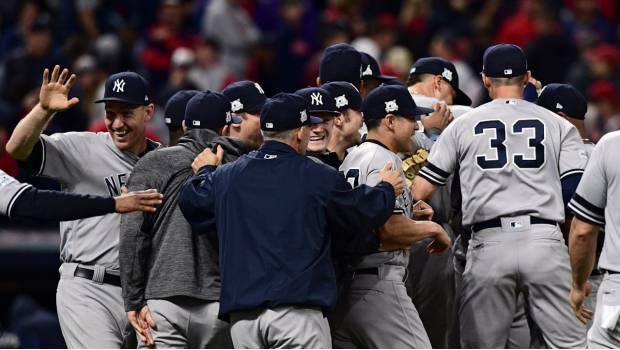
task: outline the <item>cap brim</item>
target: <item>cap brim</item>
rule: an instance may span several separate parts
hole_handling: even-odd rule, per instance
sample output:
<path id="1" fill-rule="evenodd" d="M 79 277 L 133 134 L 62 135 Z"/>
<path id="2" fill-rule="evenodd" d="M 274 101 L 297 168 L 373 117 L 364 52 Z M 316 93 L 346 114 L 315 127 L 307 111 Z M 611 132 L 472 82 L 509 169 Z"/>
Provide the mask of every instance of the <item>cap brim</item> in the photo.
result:
<path id="1" fill-rule="evenodd" d="M 472 100 L 461 90 L 459 88 L 455 88 L 456 94 L 456 95 L 454 99 L 453 104 L 458 105 L 471 106 L 472 102 Z"/>
<path id="2" fill-rule="evenodd" d="M 238 115 L 235 114 L 231 115 L 231 123 L 234 124 L 241 124 L 242 122 L 242 118 Z"/>
<path id="3" fill-rule="evenodd" d="M 413 116 L 419 116 L 429 114 L 434 112 L 434 109 L 430 108 L 422 107 L 420 107 L 419 106 L 414 109 Z"/>
<path id="4" fill-rule="evenodd" d="M 309 116 L 307 121 L 306 124 L 307 125 L 313 125 L 320 124 L 324 122 L 324 120 L 318 117 L 313 116 Z"/>
<path id="5" fill-rule="evenodd" d="M 150 104 L 151 102 L 137 101 L 120 98 L 112 97 L 107 97 L 109 98 L 105 98 L 98 100 L 94 101 L 94 103 L 99 103 L 110 102 L 114 101 L 115 102 L 123 102 L 129 104 L 140 106 L 144 106 Z"/>
<path id="6" fill-rule="evenodd" d="M 369 79 L 374 79 L 380 82 L 385 82 L 390 81 L 396 79 L 398 79 L 399 78 L 394 76 L 378 75 L 379 76 L 372 75 L 362 76 L 362 80 Z"/>
<path id="7" fill-rule="evenodd" d="M 310 110 L 310 109 L 306 111 L 310 114 L 315 113 L 322 113 L 329 114 L 333 116 L 337 116 L 341 114 L 341 112 L 334 110 Z"/>

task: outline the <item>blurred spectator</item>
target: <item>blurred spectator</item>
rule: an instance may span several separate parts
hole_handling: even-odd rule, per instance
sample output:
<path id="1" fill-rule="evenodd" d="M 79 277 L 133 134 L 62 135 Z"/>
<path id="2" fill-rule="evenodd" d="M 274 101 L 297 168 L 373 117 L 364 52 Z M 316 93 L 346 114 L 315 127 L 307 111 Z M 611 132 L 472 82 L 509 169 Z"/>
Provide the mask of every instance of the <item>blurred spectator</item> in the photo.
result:
<path id="1" fill-rule="evenodd" d="M 588 127 L 591 133 L 590 138 L 596 143 L 605 133 L 620 130 L 620 89 L 615 85 L 608 81 L 598 81 L 593 83 L 589 90 L 590 101 L 592 105 L 589 108 L 589 114 L 591 114 L 592 123 L 595 127 Z"/>
<path id="2" fill-rule="evenodd" d="M 534 30 L 536 37 L 528 46 L 524 48 L 527 55 L 528 65 L 533 75 L 545 85 L 550 83 L 561 82 L 565 81 L 567 73 L 571 63 L 577 59 L 577 49 L 571 41 L 567 40 L 551 9 L 547 9 L 533 15 Z M 548 62 L 555 62 L 552 65 Z"/>
<path id="3" fill-rule="evenodd" d="M 100 69 L 99 65 L 94 56 L 90 55 L 82 55 L 75 61 L 72 71 L 76 74 L 77 78 L 74 88 L 76 95 L 80 100 L 79 104 L 69 111 L 76 110 L 87 120 L 87 127 L 103 118 L 105 114 L 104 105 L 93 102 L 103 97 L 103 92 L 105 80 L 107 76 L 105 72 Z"/>
<path id="4" fill-rule="evenodd" d="M 171 60 L 173 52 L 178 48 L 183 47 L 193 48 L 197 41 L 197 36 L 184 26 L 184 22 L 187 16 L 181 0 L 164 0 L 160 6 L 157 22 L 149 29 L 145 48 L 142 54 L 142 60 L 145 66 L 149 80 L 153 89 L 157 91 L 164 85 L 167 80 L 171 66 Z"/>
<path id="5" fill-rule="evenodd" d="M 227 85 L 235 79 L 227 67 L 220 61 L 220 55 L 219 46 L 216 41 L 209 39 L 202 39 L 196 48 L 195 57 L 195 63 L 189 71 L 188 76 L 189 81 L 199 90 L 206 91 L 206 90 L 221 91 Z"/>
<path id="6" fill-rule="evenodd" d="M 480 76 L 474 72 L 470 65 L 463 60 L 463 52 L 469 49 L 467 40 L 463 37 L 458 37 L 450 31 L 442 31 L 433 38 L 429 47 L 429 56 L 441 57 L 453 63 L 459 77 L 459 87 L 465 94 L 471 98 L 473 105 L 477 105 L 481 104 L 486 94 Z"/>
<path id="7" fill-rule="evenodd" d="M 289 0 L 283 2 L 280 10 L 282 21 L 281 25 L 276 32 L 276 36 L 274 41 L 275 59 L 274 63 L 276 68 L 274 72 L 273 81 L 274 88 L 278 91 L 292 92 L 302 86 L 304 76 L 299 74 L 300 67 L 305 67 L 315 50 L 316 46 L 314 35 L 307 35 L 304 29 L 304 20 L 306 17 L 306 7 L 302 1 Z"/>
<path id="8" fill-rule="evenodd" d="M 255 25 L 247 14 L 244 9 L 240 7 L 238 0 L 211 0 L 204 15 L 202 32 L 205 37 L 213 38 L 220 46 L 222 50 L 222 61 L 232 73 L 240 77 L 244 76 L 249 50 L 253 45 L 257 43 L 260 37 L 260 33 Z"/>
<path id="9" fill-rule="evenodd" d="M 601 44 L 588 50 L 582 55 L 582 59 L 572 66 L 566 79 L 569 83 L 573 84 L 576 88 L 585 93 L 590 85 L 597 80 L 608 80 L 620 85 L 620 47 L 608 44 Z"/>
<path id="10" fill-rule="evenodd" d="M 413 62 L 410 51 L 405 48 L 401 46 L 394 46 L 386 52 L 384 61 L 385 67 L 383 70 L 386 75 L 393 75 L 397 77 L 400 81 L 406 81 L 409 74 L 409 70 Z"/>
<path id="11" fill-rule="evenodd" d="M 601 13 L 601 8 L 598 0 L 572 0 L 570 7 L 571 11 L 564 11 L 563 21 L 565 30 L 568 35 L 578 47 L 585 48 L 601 41 L 612 42 L 614 39 L 614 28 Z"/>
<path id="12" fill-rule="evenodd" d="M 540 0 L 522 0 L 517 13 L 507 18 L 501 26 L 494 40 L 499 43 L 511 43 L 519 46 L 524 47 L 531 41 L 535 39 L 537 34 L 535 27 L 534 18 L 539 15 L 547 9 L 544 6 L 544 1 Z"/>
<path id="13" fill-rule="evenodd" d="M 180 90 L 196 90 L 197 86 L 190 80 L 190 69 L 194 66 L 195 58 L 194 52 L 190 49 L 182 47 L 175 50 L 172 56 L 172 66 L 168 81 L 165 87 L 156 97 L 156 103 L 161 106 L 164 106 L 170 97 Z"/>
<path id="14" fill-rule="evenodd" d="M 22 2 L 19 6 L 16 25 L 12 28 L 8 28 L 1 36 L 0 47 L 0 52 L 9 53 L 14 50 L 20 48 L 24 45 L 24 38 L 31 29 L 40 14 L 40 9 L 38 3 L 35 1 L 27 1 Z"/>

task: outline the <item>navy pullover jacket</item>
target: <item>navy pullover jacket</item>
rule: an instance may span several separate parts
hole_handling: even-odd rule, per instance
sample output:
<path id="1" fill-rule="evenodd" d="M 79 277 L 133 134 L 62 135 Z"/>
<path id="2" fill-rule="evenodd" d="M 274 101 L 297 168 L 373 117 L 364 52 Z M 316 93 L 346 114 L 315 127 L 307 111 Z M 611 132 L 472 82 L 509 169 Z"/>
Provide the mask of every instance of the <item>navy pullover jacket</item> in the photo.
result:
<path id="1" fill-rule="evenodd" d="M 392 215 L 395 199 L 393 187 L 385 182 L 374 187 L 362 186 L 353 189 L 337 171 L 301 155 L 284 143 L 268 140 L 259 150 L 243 156 L 236 161 L 216 168 L 212 166 L 205 166 L 182 187 L 178 205 L 195 232 L 209 232 L 216 223 L 219 241 L 221 284 L 220 317 L 226 320 L 231 312 L 288 305 L 297 305 L 330 309 L 335 305 L 337 296 L 335 274 L 330 255 L 330 238 L 327 232 L 337 233 L 345 240 L 365 240 Z"/>

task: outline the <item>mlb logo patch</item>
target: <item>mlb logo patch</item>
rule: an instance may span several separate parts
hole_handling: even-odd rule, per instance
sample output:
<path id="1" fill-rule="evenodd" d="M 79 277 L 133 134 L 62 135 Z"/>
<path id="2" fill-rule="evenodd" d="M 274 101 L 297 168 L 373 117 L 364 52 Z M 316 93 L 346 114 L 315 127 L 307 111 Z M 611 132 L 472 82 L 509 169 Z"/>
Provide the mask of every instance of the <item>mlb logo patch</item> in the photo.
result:
<path id="1" fill-rule="evenodd" d="M 510 228 L 515 229 L 521 228 L 522 226 L 522 224 L 521 223 L 516 221 L 512 221 L 511 223 L 510 221 Z"/>
<path id="2" fill-rule="evenodd" d="M 201 124 L 202 123 L 198 120 L 193 120 L 192 123 L 193 126 L 200 126 Z"/>
<path id="3" fill-rule="evenodd" d="M 270 122 L 266 123 L 265 127 L 269 129 L 273 129 L 274 126 L 273 123 L 268 123 Z"/>
<path id="4" fill-rule="evenodd" d="M 511 75 L 513 71 L 511 70 L 513 69 L 505 69 L 504 72 L 505 75 Z"/>

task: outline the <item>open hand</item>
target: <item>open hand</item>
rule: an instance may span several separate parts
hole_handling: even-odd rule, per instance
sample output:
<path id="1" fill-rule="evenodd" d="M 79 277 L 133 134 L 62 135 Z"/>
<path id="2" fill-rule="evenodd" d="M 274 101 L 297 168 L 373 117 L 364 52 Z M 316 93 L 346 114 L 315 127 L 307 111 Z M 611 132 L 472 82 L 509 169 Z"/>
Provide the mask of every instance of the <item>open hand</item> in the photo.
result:
<path id="1" fill-rule="evenodd" d="M 394 187 L 395 195 L 398 196 L 403 193 L 404 187 L 404 183 L 403 176 L 400 170 L 393 170 L 392 167 L 393 166 L 391 162 L 387 162 L 383 169 L 379 172 L 379 181 L 382 182 L 382 181 L 390 183 Z"/>
<path id="2" fill-rule="evenodd" d="M 77 77 L 73 74 L 67 79 L 69 72 L 65 67 L 60 74 L 60 66 L 56 65 L 53 70 L 51 76 L 51 81 L 49 78 L 49 70 L 45 69 L 43 73 L 43 79 L 39 95 L 39 102 L 41 107 L 46 111 L 52 113 L 66 110 L 72 107 L 78 103 L 79 99 L 75 97 L 68 99 L 68 94 Z"/>
<path id="3" fill-rule="evenodd" d="M 135 211 L 155 212 L 157 208 L 162 202 L 163 195 L 159 193 L 156 189 L 150 189 L 142 191 L 129 192 L 127 188 L 123 186 L 121 189 L 121 195 L 114 198 L 116 203 L 116 213 L 127 213 Z"/>
<path id="4" fill-rule="evenodd" d="M 197 156 L 194 160 L 192 164 L 192 168 L 195 174 L 200 169 L 205 166 L 209 165 L 213 166 L 217 166 L 221 164 L 224 156 L 224 149 L 218 144 L 215 155 L 210 148 L 206 149 Z"/>

